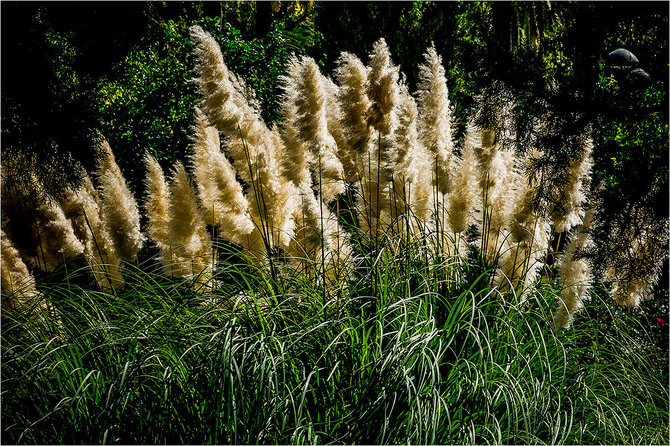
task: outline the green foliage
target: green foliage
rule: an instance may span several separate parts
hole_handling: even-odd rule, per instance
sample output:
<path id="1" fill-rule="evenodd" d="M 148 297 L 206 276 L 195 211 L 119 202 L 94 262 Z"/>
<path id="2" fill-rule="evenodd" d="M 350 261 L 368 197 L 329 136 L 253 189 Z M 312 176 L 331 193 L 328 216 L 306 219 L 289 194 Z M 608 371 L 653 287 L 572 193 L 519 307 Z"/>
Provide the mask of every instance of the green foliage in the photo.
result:
<path id="1" fill-rule="evenodd" d="M 226 263 L 217 276 L 220 281 L 210 293 L 193 295 L 187 283 L 168 282 L 150 271 L 151 265 L 127 266 L 127 289 L 115 296 L 76 286 L 81 271 L 69 272 L 68 281 L 45 281 L 42 289 L 62 313 L 62 329 L 57 337 L 3 313 L 2 423 L 5 441 L 33 443 L 166 443 L 183 444 L 236 443 L 255 444 L 360 443 L 519 444 L 658 443 L 667 440 L 668 392 L 654 368 L 659 354 L 640 348 L 631 334 L 635 319 L 624 313 L 615 316 L 598 296 L 576 320 L 574 329 L 557 337 L 548 328 L 558 289 L 549 285 L 536 288 L 524 305 L 505 299 L 486 285 L 488 274 L 476 266 L 446 258 L 444 263 L 426 264 L 411 246 L 397 252 L 383 246 L 371 266 L 364 261 L 346 286 L 323 305 L 323 293 L 318 284 L 288 270 L 276 280 L 266 271 Z"/>
<path id="2" fill-rule="evenodd" d="M 267 35 L 262 38 L 245 39 L 239 30 L 235 29 L 230 23 L 224 23 L 221 32 L 218 32 L 218 25 L 215 21 L 207 20 L 202 24 L 205 30 L 210 31 L 220 45 L 226 64 L 231 71 L 244 79 L 248 87 L 252 88 L 260 104 L 263 118 L 269 125 L 279 118 L 279 87 L 278 76 L 285 74 L 285 68 L 289 55 L 283 30 L 276 26 L 271 29 Z"/>
<path id="3" fill-rule="evenodd" d="M 140 190 L 143 173 L 141 160 L 146 149 L 166 167 L 190 154 L 190 140 L 196 96 L 191 82 L 192 46 L 188 38 L 188 23 L 168 21 L 153 22 L 142 39 L 114 69 L 113 74 L 100 80 L 96 89 L 96 105 L 100 129 L 114 149 L 122 169 L 136 191 Z M 204 18 L 196 22 L 213 34 L 220 44 L 228 67 L 241 76 L 253 91 L 263 111 L 264 119 L 270 123 L 277 119 L 279 111 L 278 90 L 278 77 L 283 74 L 288 55 L 282 30 L 275 25 L 264 37 L 247 39 L 228 22 L 221 24 L 219 18 Z"/>
<path id="4" fill-rule="evenodd" d="M 190 82 L 188 58 L 192 48 L 184 30 L 179 30 L 174 21 L 155 25 L 136 47 L 132 48 L 124 60 L 116 66 L 112 76 L 100 80 L 96 89 L 96 103 L 101 131 L 110 142 L 127 177 L 132 181 L 136 191 L 140 190 L 138 182 L 143 175 L 141 159 L 146 149 L 168 165 L 185 158 L 189 145 L 190 128 L 195 100 L 194 89 Z"/>

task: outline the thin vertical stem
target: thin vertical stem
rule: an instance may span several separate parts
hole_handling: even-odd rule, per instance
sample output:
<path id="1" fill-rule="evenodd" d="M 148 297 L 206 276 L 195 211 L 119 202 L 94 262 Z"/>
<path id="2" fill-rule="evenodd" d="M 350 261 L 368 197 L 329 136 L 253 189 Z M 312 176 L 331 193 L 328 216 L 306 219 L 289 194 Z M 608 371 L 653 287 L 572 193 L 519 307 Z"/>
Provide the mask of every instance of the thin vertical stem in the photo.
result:
<path id="1" fill-rule="evenodd" d="M 322 277 L 323 297 L 323 305 L 325 308 L 326 302 L 326 285 L 325 262 L 325 237 L 323 219 L 323 210 L 322 187 L 322 172 L 321 157 L 321 153 L 319 150 L 318 157 L 319 181 L 319 200 L 320 218 L 321 234 L 320 238 L 321 244 L 321 271 Z"/>

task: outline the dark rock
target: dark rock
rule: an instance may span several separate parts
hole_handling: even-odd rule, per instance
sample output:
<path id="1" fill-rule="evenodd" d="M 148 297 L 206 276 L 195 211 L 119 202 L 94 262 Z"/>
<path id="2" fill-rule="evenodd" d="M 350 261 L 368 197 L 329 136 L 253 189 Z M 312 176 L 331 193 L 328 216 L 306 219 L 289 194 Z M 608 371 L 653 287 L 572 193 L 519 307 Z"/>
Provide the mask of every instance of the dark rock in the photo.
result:
<path id="1" fill-rule="evenodd" d="M 607 58 L 610 65 L 616 68 L 630 68 L 637 65 L 639 61 L 635 55 L 629 51 L 623 48 L 619 48 L 609 53 L 608 58 Z"/>

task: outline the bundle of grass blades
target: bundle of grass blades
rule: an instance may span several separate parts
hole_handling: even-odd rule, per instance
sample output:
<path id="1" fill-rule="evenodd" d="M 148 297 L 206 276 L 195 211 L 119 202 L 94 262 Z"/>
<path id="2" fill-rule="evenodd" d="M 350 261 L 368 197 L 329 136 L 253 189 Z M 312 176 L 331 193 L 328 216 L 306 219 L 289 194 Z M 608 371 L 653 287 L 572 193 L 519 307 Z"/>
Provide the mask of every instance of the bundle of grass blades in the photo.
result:
<path id="1" fill-rule="evenodd" d="M 309 443 L 566 444 L 651 444 L 667 439 L 667 387 L 654 371 L 654 355 L 636 347 L 628 329 L 634 322 L 631 313 L 615 316 L 601 299 L 592 299 L 576 317 L 575 328 L 557 336 L 547 329 L 559 290 L 550 286 L 536 288 L 523 307 L 498 298 L 498 290 L 488 285 L 492 271 L 459 263 L 457 274 L 452 265 L 431 263 L 414 246 L 401 253 L 383 245 L 375 267 L 356 271 L 357 278 L 346 291 L 343 301 L 322 301 L 318 284 L 307 280 L 282 293 L 267 269 L 227 271 L 240 280 L 235 283 L 221 279 L 222 288 L 197 294 L 186 288 L 175 287 L 138 269 L 126 273 L 128 290 L 112 295 L 57 283 L 41 290 L 62 310 L 66 343 L 55 343 L 48 337 L 18 342 L 12 335 L 19 321 L 5 314 L 2 333 L 3 433 L 7 442 L 88 443 L 305 444 Z M 600 324 L 608 315 L 616 324 Z M 473 278 L 464 284 L 455 275 Z M 230 307 L 220 304 L 232 298 Z"/>

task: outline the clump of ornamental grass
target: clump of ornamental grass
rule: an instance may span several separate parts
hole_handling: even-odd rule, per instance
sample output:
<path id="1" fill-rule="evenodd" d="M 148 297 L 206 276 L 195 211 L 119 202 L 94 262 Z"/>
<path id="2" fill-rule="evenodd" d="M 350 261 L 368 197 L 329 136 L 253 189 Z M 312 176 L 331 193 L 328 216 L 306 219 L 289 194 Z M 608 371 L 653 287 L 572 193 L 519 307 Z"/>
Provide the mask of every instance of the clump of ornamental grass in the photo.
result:
<path id="1" fill-rule="evenodd" d="M 61 283 L 50 283 L 41 290 L 62 311 L 65 342 L 57 343 L 45 334 L 34 340 L 15 336 L 19 320 L 3 313 L 2 351 L 3 433 L 6 442 L 69 443 L 270 443 L 293 444 L 319 443 L 560 444 L 653 444 L 667 439 L 667 387 L 653 372 L 655 355 L 637 347 L 628 329 L 636 323 L 631 313 L 619 314 L 619 323 L 601 324 L 613 311 L 596 295 L 575 318 L 575 328 L 557 336 L 548 329 L 559 289 L 549 285 L 533 289 L 523 306 L 499 298 L 499 291 L 487 284 L 492 271 L 464 263 L 453 265 L 426 260 L 420 248 L 440 250 L 426 239 L 421 246 L 407 243 L 401 252 L 383 242 L 373 268 L 359 268 L 338 299 L 324 299 L 320 286 L 313 281 L 296 279 L 288 288 L 264 268 L 252 269 L 233 263 L 214 273 L 218 288 L 196 293 L 189 287 L 176 286 L 147 271 L 146 265 L 126 267 L 127 288 L 115 295 Z M 470 281 L 454 280 L 455 268 Z"/>
<path id="2" fill-rule="evenodd" d="M 124 282 L 121 272 L 121 260 L 117 254 L 117 249 L 110 235 L 101 207 L 101 199 L 88 174 L 84 172 L 82 183 L 78 189 L 66 188 L 60 203 L 66 216 L 72 224 L 74 233 L 84 246 L 84 257 L 94 279 L 99 288 L 109 290 L 120 288 Z"/>
<path id="3" fill-rule="evenodd" d="M 597 206 L 588 204 L 592 144 L 588 132 L 569 138 L 570 161 L 548 168 L 542 165 L 551 155 L 539 137 L 527 147 L 517 146 L 511 93 L 496 83 L 483 94 L 460 146 L 453 139 L 451 109 L 445 71 L 434 48 L 429 48 L 419 69 L 419 92 L 412 96 L 383 39 L 375 43 L 366 65 L 354 55 L 343 53 L 331 81 L 310 57 L 292 58 L 282 82 L 282 123 L 266 126 L 252 91 L 226 67 L 218 42 L 196 25 L 190 30 L 195 49 L 195 81 L 200 97 L 193 130 L 193 155 L 187 165 L 177 160 L 167 178 L 157 159 L 146 154 L 145 232 L 140 231 L 139 210 L 107 143 L 101 138 L 95 188 L 89 178 L 57 200 L 37 200 L 29 206 L 20 198 L 41 189 L 37 175 L 17 189 L 3 189 L 2 286 L 4 312 L 2 336 L 3 435 L 8 442 L 63 443 L 389 443 L 494 444 L 656 443 L 667 440 L 668 390 L 654 367 L 660 355 L 643 348 L 645 340 L 631 336 L 636 321 L 630 312 L 615 314 L 592 279 L 586 256 Z M 659 246 L 667 239 L 667 220 L 648 225 L 650 218 L 637 206 L 614 233 L 625 248 L 613 250 L 605 277 L 618 304 L 639 305 L 658 277 Z M 556 269 L 560 281 L 537 281 L 554 231 L 568 239 Z M 59 333 L 38 329 L 33 315 L 55 308 L 60 316 Z M 66 281 L 50 281 L 42 274 L 83 255 L 86 268 L 65 270 Z M 137 255 L 147 236 L 159 252 L 145 262 Z M 74 279 L 91 270 L 99 288 L 93 291 Z"/>
<path id="4" fill-rule="evenodd" d="M 412 95 L 383 38 L 374 44 L 366 65 L 354 55 L 342 53 L 331 81 L 310 57 L 292 58 L 282 79 L 282 122 L 272 128 L 263 121 L 257 99 L 241 78 L 228 70 L 217 41 L 196 25 L 189 31 L 195 50 L 195 81 L 200 97 L 193 129 L 193 153 L 188 168 L 180 161 L 175 164 L 168 182 L 157 160 L 147 155 L 146 233 L 159 250 L 158 260 L 167 277 L 193 279 L 203 291 L 212 286 L 218 251 L 225 246 L 240 248 L 250 265 L 266 267 L 278 284 L 282 273 L 299 271 L 320 285 L 323 294 L 347 288 L 347 279 L 361 265 L 373 266 L 383 252 L 403 253 L 408 246 L 422 254 L 425 263 L 444 264 L 451 277 L 466 277 L 458 272 L 467 264 L 486 265 L 489 281 L 501 298 L 523 302 L 542 275 L 554 233 L 570 239 L 559 266 L 559 275 L 565 287 L 554 317 L 555 326 L 567 326 L 586 295 L 589 284 L 588 264 L 577 260 L 576 253 L 585 248 L 585 213 L 589 197 L 592 141 L 588 130 L 567 138 L 563 147 L 568 155 L 561 162 L 546 145 L 556 128 L 541 118 L 529 124 L 538 135 L 520 144 L 516 131 L 514 96 L 502 83 L 494 83 L 481 94 L 461 144 L 453 140 L 451 107 L 445 69 L 434 47 L 428 49 L 419 68 L 418 92 Z M 121 289 L 121 261 L 138 264 L 138 255 L 146 236 L 141 232 L 139 210 L 105 138 L 98 138 L 97 190 L 85 174 L 81 188 L 67 191 L 59 200 L 42 199 L 26 209 L 17 193 L 3 193 L 3 205 L 11 209 L 9 218 L 3 215 L 3 228 L 29 266 L 52 272 L 62 263 L 83 255 L 100 289 Z M 617 231 L 629 251 L 617 250 L 605 275 L 619 304 L 636 306 L 652 287 L 659 272 L 655 247 L 667 238 L 664 222 L 647 230 L 634 230 L 623 224 Z M 23 185 L 24 194 L 41 188 L 35 175 Z M 27 238 L 16 229 L 26 225 Z"/>

